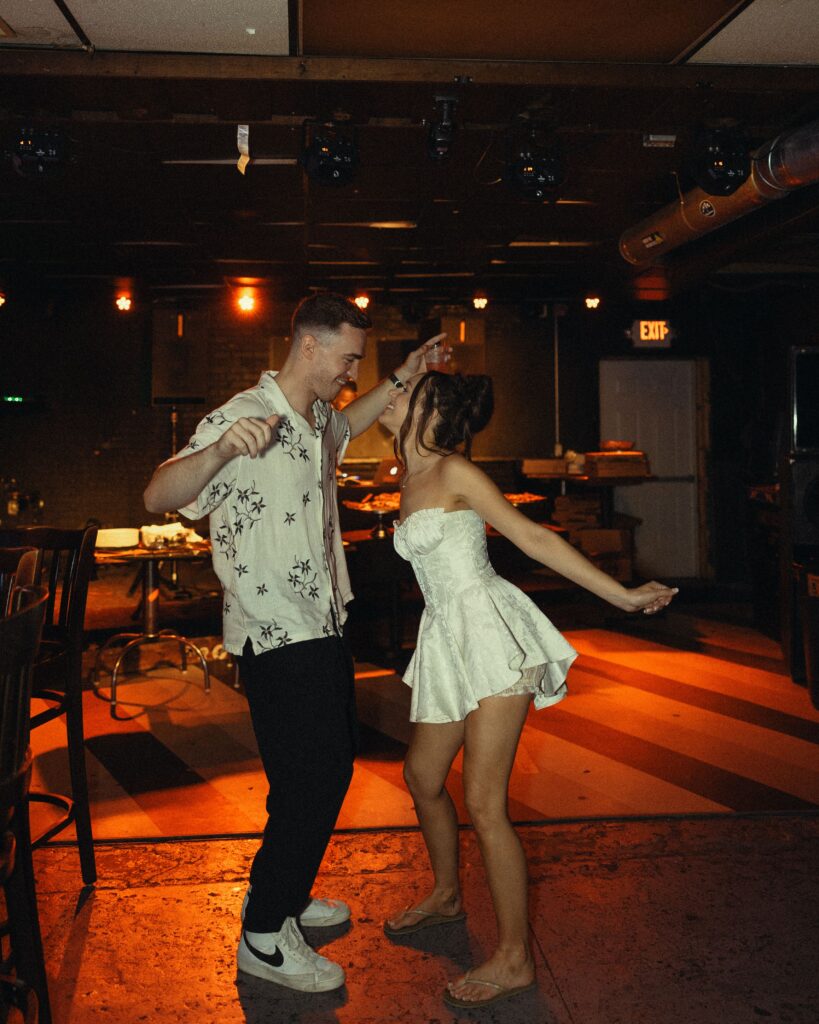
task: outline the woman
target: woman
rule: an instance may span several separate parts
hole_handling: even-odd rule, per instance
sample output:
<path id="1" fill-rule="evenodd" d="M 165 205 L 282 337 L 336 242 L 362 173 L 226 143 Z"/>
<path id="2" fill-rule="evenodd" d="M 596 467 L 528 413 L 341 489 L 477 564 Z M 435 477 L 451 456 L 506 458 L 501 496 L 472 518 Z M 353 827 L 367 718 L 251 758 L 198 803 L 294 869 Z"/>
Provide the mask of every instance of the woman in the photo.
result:
<path id="1" fill-rule="evenodd" d="M 472 437 L 488 423 L 493 406 L 491 379 L 430 372 L 412 377 L 402 389 L 395 389 L 380 420 L 396 437 L 396 451 L 403 468 L 400 521 L 395 524 L 394 544 L 399 554 L 411 562 L 426 601 L 415 652 L 404 679 L 412 687 L 411 718 L 414 724 L 404 771 L 429 853 L 434 886 L 422 901 L 385 922 L 387 935 L 397 936 L 464 918 L 459 882 L 457 816 L 444 783 L 457 752 L 464 747 L 463 772 L 465 800 L 479 843 L 497 920 L 498 945 L 488 960 L 448 985 L 443 1000 L 456 1007 L 484 1005 L 534 987 L 535 969 L 528 939 L 526 865 L 522 847 L 506 813 L 508 784 L 519 738 L 532 698 L 537 709 L 557 702 L 566 695 L 565 676 L 577 653 L 524 594 L 494 573 L 487 559 L 485 523 L 491 524 L 526 554 L 623 610 L 654 613 L 667 605 L 677 590 L 654 582 L 629 590 L 594 566 L 553 532 L 532 522 L 510 505 L 489 477 L 469 461 Z"/>

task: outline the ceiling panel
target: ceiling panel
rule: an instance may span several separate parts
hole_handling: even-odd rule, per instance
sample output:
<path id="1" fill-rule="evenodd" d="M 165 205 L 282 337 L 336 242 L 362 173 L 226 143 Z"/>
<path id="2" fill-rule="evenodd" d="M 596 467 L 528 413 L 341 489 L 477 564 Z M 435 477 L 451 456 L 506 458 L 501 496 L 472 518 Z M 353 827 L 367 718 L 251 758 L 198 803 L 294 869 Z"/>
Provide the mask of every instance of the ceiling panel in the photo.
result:
<path id="1" fill-rule="evenodd" d="M 67 6 L 93 47 L 98 50 L 241 54 L 246 55 L 287 55 L 289 51 L 288 0 L 160 0 L 136 4 L 129 0 L 68 0 Z M 78 45 L 78 39 L 52 0 L 0 0 L 0 16 L 17 34 L 10 39 L 0 38 L 0 44 Z"/>
<path id="2" fill-rule="evenodd" d="M 819 0 L 755 0 L 691 58 L 690 63 L 745 65 L 819 65 Z"/>
<path id="3" fill-rule="evenodd" d="M 303 0 L 302 21 L 303 53 L 310 55 L 344 55 L 394 57 L 453 57 L 522 60 L 617 61 L 670 62 L 736 6 L 736 0 L 631 0 L 627 3 L 601 3 L 597 0 L 481 0 L 362 0 Z"/>
<path id="4" fill-rule="evenodd" d="M 7 28 L 0 25 L 0 46 L 41 46 L 80 47 L 80 42 L 77 36 L 52 0 L 0 0 L 0 18 Z"/>

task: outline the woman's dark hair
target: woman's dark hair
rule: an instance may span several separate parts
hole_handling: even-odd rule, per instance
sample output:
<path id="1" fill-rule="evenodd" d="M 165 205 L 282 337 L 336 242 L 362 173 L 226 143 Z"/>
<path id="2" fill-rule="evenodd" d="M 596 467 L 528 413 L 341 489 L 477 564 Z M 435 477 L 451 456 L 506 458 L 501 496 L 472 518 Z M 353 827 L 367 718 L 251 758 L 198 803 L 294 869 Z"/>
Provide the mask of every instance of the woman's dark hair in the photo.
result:
<path id="1" fill-rule="evenodd" d="M 447 455 L 459 450 L 469 459 L 473 437 L 487 425 L 493 412 L 493 393 L 491 377 L 481 375 L 447 374 L 432 370 L 420 378 L 411 395 L 406 416 L 395 445 L 396 456 L 402 465 L 406 467 L 406 443 L 413 426 L 413 420 L 416 408 L 420 407 L 417 425 L 416 443 L 425 450 Z M 438 419 L 434 426 L 431 446 L 425 443 L 424 436 L 434 412 L 438 412 Z"/>
<path id="2" fill-rule="evenodd" d="M 357 328 L 366 329 L 371 327 L 370 317 L 350 300 L 342 295 L 326 292 L 310 296 L 301 301 L 293 313 L 291 324 L 291 336 L 295 339 L 304 331 L 319 328 L 336 331 L 345 323 Z"/>

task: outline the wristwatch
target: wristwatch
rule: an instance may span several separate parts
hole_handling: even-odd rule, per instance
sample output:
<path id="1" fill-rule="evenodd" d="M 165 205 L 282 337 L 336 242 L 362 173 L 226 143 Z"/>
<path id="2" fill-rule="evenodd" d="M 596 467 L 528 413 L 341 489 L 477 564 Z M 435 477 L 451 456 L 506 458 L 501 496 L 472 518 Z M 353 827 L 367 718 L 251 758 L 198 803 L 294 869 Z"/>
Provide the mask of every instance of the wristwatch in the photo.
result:
<path id="1" fill-rule="evenodd" d="M 404 391 L 408 390 L 406 384 L 399 379 L 396 373 L 391 373 L 389 379 L 394 386 L 399 389 Z"/>

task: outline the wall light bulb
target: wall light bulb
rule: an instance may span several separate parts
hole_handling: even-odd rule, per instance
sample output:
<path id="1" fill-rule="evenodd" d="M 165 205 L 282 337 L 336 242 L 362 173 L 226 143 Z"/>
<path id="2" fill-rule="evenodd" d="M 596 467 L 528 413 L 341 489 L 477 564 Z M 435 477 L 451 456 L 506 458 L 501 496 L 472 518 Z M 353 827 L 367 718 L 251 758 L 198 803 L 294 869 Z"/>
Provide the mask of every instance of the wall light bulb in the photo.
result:
<path id="1" fill-rule="evenodd" d="M 370 301 L 369 297 L 363 294 L 360 294 L 355 297 L 353 301 L 358 308 L 362 310 L 366 310 L 368 308 Z"/>
<path id="2" fill-rule="evenodd" d="M 239 309 L 245 313 L 250 313 L 254 311 L 256 307 L 256 299 L 251 293 L 247 292 L 239 296 L 237 303 Z"/>
<path id="3" fill-rule="evenodd" d="M 116 297 L 115 304 L 117 309 L 121 312 L 129 312 L 132 307 L 132 297 L 126 293 L 121 293 Z"/>
<path id="4" fill-rule="evenodd" d="M 600 305 L 601 301 L 600 297 L 596 296 L 587 296 L 585 299 L 585 304 L 587 309 L 597 309 Z"/>
<path id="5" fill-rule="evenodd" d="M 488 305 L 489 299 L 485 296 L 475 296 L 472 301 L 473 301 L 473 305 L 476 310 L 481 310 L 485 309 Z"/>

